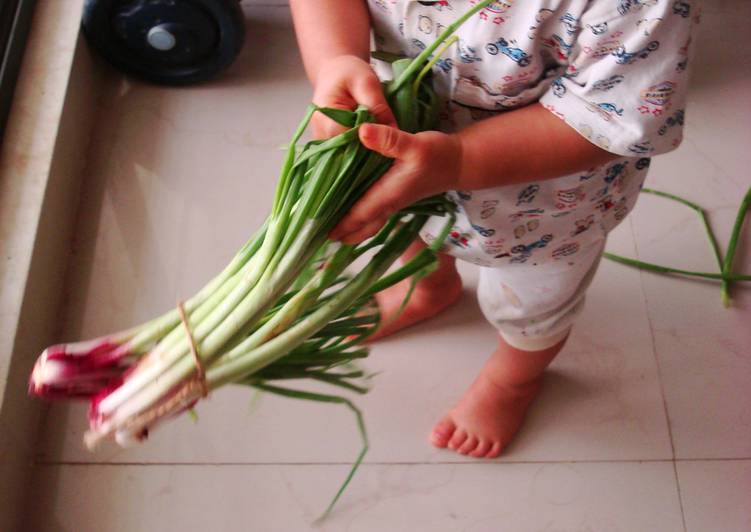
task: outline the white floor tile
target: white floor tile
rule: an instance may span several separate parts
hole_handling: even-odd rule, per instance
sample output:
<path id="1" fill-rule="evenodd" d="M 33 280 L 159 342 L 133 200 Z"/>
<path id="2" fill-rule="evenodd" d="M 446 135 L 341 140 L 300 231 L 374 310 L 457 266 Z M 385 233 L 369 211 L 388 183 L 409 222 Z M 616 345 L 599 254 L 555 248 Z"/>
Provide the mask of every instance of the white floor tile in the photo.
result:
<path id="1" fill-rule="evenodd" d="M 726 532 L 746 532 L 751 530 L 751 460 L 731 461 L 681 462 L 677 464 L 679 482 L 687 532 L 721 531 Z"/>
<path id="2" fill-rule="evenodd" d="M 361 468 L 330 518 L 316 530 L 359 532 L 467 531 L 482 532 L 505 530 L 516 532 L 564 531 L 633 532 L 678 532 L 683 531 L 673 468 L 669 463 L 576 464 L 425 465 L 421 466 L 376 465 Z M 186 530 L 289 532 L 307 530 L 327 505 L 347 470 L 341 466 L 273 466 L 57 466 L 40 468 L 36 483 L 36 501 L 43 510 L 35 513 L 28 529 L 37 532 L 118 532 L 152 530 L 167 532 Z"/>

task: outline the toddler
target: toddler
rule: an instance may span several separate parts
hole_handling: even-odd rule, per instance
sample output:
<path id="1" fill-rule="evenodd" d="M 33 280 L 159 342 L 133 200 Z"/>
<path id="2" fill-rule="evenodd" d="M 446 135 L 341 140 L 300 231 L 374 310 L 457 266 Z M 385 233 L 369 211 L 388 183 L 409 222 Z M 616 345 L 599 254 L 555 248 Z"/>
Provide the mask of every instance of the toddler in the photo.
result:
<path id="1" fill-rule="evenodd" d="M 476 0 L 291 0 L 295 28 L 307 73 L 313 85 L 315 104 L 345 108 L 367 105 L 380 123 L 361 126 L 360 139 L 365 146 L 396 160 L 392 167 L 365 195 L 334 230 L 332 237 L 351 244 L 373 235 L 389 215 L 422 198 L 447 191 L 458 207 L 458 219 L 441 256 L 439 269 L 419 282 L 404 312 L 393 320 L 409 285 L 402 284 L 377 295 L 385 326 L 376 335 L 383 336 L 442 312 L 459 298 L 463 286 L 454 259 L 472 262 L 479 266 L 478 298 L 482 312 L 499 333 L 499 345 L 463 398 L 435 426 L 429 438 L 435 446 L 480 458 L 497 457 L 519 429 L 525 413 L 539 389 L 541 374 L 563 347 L 595 273 L 609 232 L 632 210 L 650 165 L 650 157 L 676 148 L 681 141 L 688 77 L 687 68 L 692 31 L 698 18 L 697 7 L 691 0 L 497 0 L 472 17 L 456 33 L 459 39 L 434 66 L 434 83 L 443 105 L 441 132 L 406 133 L 397 129 L 377 76 L 389 77 L 388 64 L 369 60 L 371 31 L 377 50 L 404 56 L 416 56 L 452 22 L 476 4 Z M 324 137 L 338 132 L 336 124 L 321 115 L 313 124 L 316 135 Z M 429 243 L 445 220 L 429 220 L 421 236 Z M 413 256 L 424 244 L 415 242 L 406 255 Z"/>

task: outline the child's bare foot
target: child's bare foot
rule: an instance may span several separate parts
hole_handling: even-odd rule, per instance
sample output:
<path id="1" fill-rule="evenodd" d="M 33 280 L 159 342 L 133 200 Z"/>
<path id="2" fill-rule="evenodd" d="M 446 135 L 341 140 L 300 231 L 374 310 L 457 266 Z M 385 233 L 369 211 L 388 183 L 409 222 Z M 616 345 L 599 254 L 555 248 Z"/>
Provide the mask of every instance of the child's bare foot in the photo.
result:
<path id="1" fill-rule="evenodd" d="M 422 281 L 418 282 L 408 302 L 400 314 L 398 313 L 410 287 L 410 280 L 408 279 L 375 295 L 381 315 L 381 327 L 367 340 L 372 341 L 394 333 L 400 330 L 428 319 L 438 314 L 448 308 L 458 300 L 462 291 L 462 284 L 461 279 L 457 273 L 456 278 L 449 280 L 444 284 L 440 285 L 433 283 L 426 284 Z"/>
<path id="2" fill-rule="evenodd" d="M 439 255 L 439 266 L 437 270 L 418 282 L 407 303 L 400 313 L 401 306 L 409 291 L 411 280 L 408 279 L 375 295 L 381 317 L 381 324 L 379 328 L 367 341 L 373 341 L 430 318 L 440 313 L 459 300 L 462 292 L 462 280 L 455 266 L 455 259 L 447 255 Z M 424 247 L 423 243 L 415 243 L 405 255 L 406 259 Z"/>
<path id="3" fill-rule="evenodd" d="M 435 426 L 431 435 L 431 443 L 438 448 L 448 448 L 459 453 L 479 458 L 496 458 L 514 436 L 521 425 L 527 409 L 538 392 L 540 382 L 536 381 L 520 387 L 495 384 L 483 371 L 457 405 Z"/>
<path id="4" fill-rule="evenodd" d="M 430 437 L 431 444 L 440 448 L 448 448 L 461 454 L 481 458 L 496 458 L 512 439 L 521 426 L 528 408 L 538 393 L 541 373 L 563 346 L 564 341 L 544 351 L 526 352 L 514 349 L 503 342 L 486 363 L 478 377 L 456 406 L 435 425 Z"/>

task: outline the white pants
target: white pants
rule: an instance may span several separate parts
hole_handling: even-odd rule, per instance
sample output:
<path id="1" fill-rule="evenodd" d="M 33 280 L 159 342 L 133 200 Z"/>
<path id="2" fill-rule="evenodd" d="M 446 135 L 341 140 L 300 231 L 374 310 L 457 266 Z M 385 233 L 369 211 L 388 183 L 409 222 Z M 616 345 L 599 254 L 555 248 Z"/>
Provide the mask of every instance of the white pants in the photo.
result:
<path id="1" fill-rule="evenodd" d="M 504 340 L 513 347 L 526 351 L 538 351 L 551 347 L 564 339 L 584 305 L 585 293 L 598 267 L 605 243 L 604 239 L 580 250 L 575 256 L 536 265 L 528 263 L 514 264 L 498 267 L 480 267 L 478 290 L 479 304 L 487 320 L 498 329 Z"/>

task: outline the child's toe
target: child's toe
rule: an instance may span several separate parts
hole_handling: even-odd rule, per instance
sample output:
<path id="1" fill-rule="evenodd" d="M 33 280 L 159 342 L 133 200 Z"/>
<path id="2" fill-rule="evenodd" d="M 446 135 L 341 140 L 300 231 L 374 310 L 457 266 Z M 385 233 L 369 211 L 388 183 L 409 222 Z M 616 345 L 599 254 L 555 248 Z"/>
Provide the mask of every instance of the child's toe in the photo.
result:
<path id="1" fill-rule="evenodd" d="M 476 447 L 478 443 L 478 437 L 471 435 L 467 439 L 458 450 L 457 452 L 464 455 L 471 453 Z"/>
<path id="2" fill-rule="evenodd" d="M 487 458 L 495 458 L 499 456 L 501 452 L 502 448 L 500 440 L 495 442 L 491 444 L 490 450 L 485 454 L 486 459 Z"/>
<path id="3" fill-rule="evenodd" d="M 457 450 L 467 439 L 468 435 L 463 429 L 456 429 L 448 444 L 448 447 L 453 450 Z"/>
<path id="4" fill-rule="evenodd" d="M 450 417 L 446 416 L 437 423 L 433 429 L 430 438 L 431 443 L 435 446 L 441 448 L 445 448 L 452 437 L 456 429 L 456 425 Z"/>
<path id="5" fill-rule="evenodd" d="M 475 449 L 469 455 L 478 458 L 484 457 L 490 449 L 492 444 L 487 440 L 480 440 L 477 445 Z"/>

